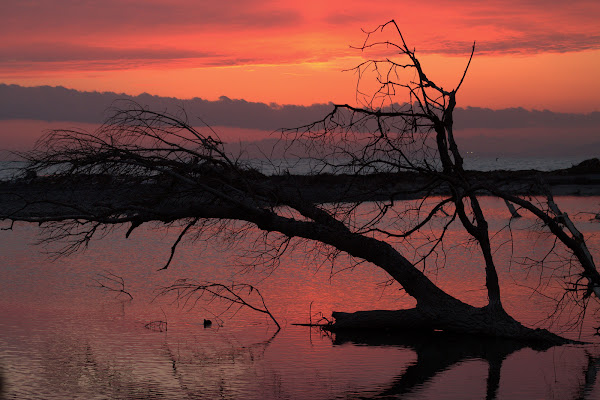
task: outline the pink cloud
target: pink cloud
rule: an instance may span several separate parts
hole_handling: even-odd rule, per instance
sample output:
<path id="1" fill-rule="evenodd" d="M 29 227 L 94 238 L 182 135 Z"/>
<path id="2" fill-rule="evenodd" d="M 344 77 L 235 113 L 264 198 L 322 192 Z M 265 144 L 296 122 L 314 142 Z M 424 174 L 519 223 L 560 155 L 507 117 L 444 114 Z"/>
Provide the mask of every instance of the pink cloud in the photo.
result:
<path id="1" fill-rule="evenodd" d="M 464 0 L 451 2 L 433 1 L 426 4 L 408 4 L 396 1 L 380 0 L 377 5 L 356 1 L 286 3 L 254 0 L 226 2 L 179 0 L 127 1 L 107 0 L 103 1 L 42 0 L 34 2 L 16 1 L 5 4 L 0 19 L 0 33 L 9 52 L 3 49 L 3 63 L 14 53 L 20 54 L 25 61 L 40 62 L 41 55 L 30 54 L 37 47 L 45 57 L 80 59 L 165 59 L 197 57 L 211 59 L 206 65 L 227 65 L 228 60 L 244 59 L 275 63 L 293 62 L 306 59 L 306 52 L 293 50 L 307 41 L 312 41 L 316 58 L 349 54 L 347 45 L 361 41 L 360 27 L 368 29 L 395 17 L 401 27 L 422 52 L 444 54 L 463 54 L 465 46 L 475 40 L 481 45 L 478 50 L 489 53 L 535 54 L 541 52 L 567 52 L 600 48 L 600 3 L 588 1 L 571 1 L 567 7 L 555 1 L 493 1 L 484 3 Z M 332 48 L 326 49 L 319 42 L 330 43 Z M 41 50 L 42 42 L 54 44 Z M 217 60 L 211 58 L 215 54 L 223 55 Z M 130 51 L 132 56 L 124 57 L 125 51 Z"/>
<path id="2" fill-rule="evenodd" d="M 364 36 L 360 29 L 372 29 L 391 18 L 396 19 L 411 47 L 435 60 L 432 70 L 442 73 L 460 57 L 467 58 L 473 41 L 477 41 L 476 56 L 491 56 L 477 58 L 469 77 L 476 88 L 471 91 L 465 84 L 463 93 L 478 101 L 466 104 L 497 107 L 513 105 L 514 92 L 510 93 L 510 101 L 497 102 L 498 92 L 505 91 L 524 74 L 516 69 L 525 68 L 539 83 L 526 82 L 515 89 L 528 92 L 514 106 L 543 107 L 549 104 L 558 109 L 576 97 L 582 97 L 578 106 L 592 111 L 598 108 L 590 102 L 596 92 L 597 84 L 584 81 L 583 76 L 598 63 L 600 46 L 600 1 L 573 0 L 566 5 L 555 0 L 495 0 L 483 2 L 471 0 L 414 2 L 383 0 L 372 3 L 356 0 L 286 2 L 258 0 L 216 1 L 210 0 L 62 0 L 23 0 L 3 3 L 0 23 L 0 82 L 33 85 L 53 84 L 89 90 L 111 90 L 138 93 L 146 91 L 164 95 L 192 96 L 198 93 L 213 98 L 222 94 L 262 101 L 297 101 L 302 104 L 346 98 L 348 92 L 333 86 L 333 82 L 346 84 L 333 73 L 357 64 L 360 53 L 348 46 L 362 44 Z M 548 93 L 549 82 L 539 77 L 565 74 L 563 59 L 577 57 L 585 62 L 574 66 L 580 75 L 560 94 L 551 80 L 554 93 Z M 541 69 L 533 58 L 550 53 L 558 57 L 567 52 L 574 53 L 559 60 L 552 56 Z M 532 55 L 530 64 L 514 62 L 514 55 Z M 500 73 L 506 81 L 491 88 L 478 89 L 497 79 Z"/>

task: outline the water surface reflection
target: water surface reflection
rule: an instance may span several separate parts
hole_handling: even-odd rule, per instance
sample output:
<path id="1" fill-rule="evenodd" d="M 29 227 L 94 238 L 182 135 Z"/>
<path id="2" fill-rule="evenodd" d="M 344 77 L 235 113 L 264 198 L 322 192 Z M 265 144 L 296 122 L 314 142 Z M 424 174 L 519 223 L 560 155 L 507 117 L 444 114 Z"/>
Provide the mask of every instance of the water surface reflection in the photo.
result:
<path id="1" fill-rule="evenodd" d="M 156 288 L 182 278 L 225 280 L 238 275 L 230 254 L 210 246 L 184 245 L 169 270 L 157 273 L 172 242 L 167 233 L 140 229 L 126 241 L 119 229 L 99 242 L 93 242 L 88 252 L 51 263 L 34 245 L 37 226 L 18 225 L 13 232 L 0 232 L 0 392 L 4 399 L 193 399 L 351 399 L 366 398 L 441 399 L 524 398 L 565 399 L 600 398 L 597 380 L 600 352 L 596 345 L 542 348 L 506 341 L 453 337 L 436 333 L 424 336 L 388 335 L 324 335 L 308 328 L 292 326 L 290 322 L 306 322 L 311 309 L 330 316 L 331 310 L 396 309 L 415 305 L 398 288 L 377 286 L 387 278 L 381 271 L 366 264 L 333 276 L 327 268 L 317 268 L 301 254 L 287 255 L 265 281 L 258 275 L 242 276 L 259 286 L 284 329 L 273 337 L 274 327 L 259 316 L 243 312 L 205 330 L 202 319 L 210 316 L 204 308 L 181 308 L 166 299 L 153 301 Z M 514 282 L 523 282 L 533 272 L 520 270 L 511 260 L 534 244 L 543 248 L 543 240 L 526 230 L 527 220 L 515 222 L 515 248 L 501 248 L 497 253 L 504 268 L 500 271 L 507 307 L 514 316 L 528 324 L 544 319 L 551 307 Z M 481 266 L 458 233 L 450 232 L 445 264 L 436 265 L 432 277 L 443 288 L 465 300 L 477 304 L 485 294 Z M 91 285 L 97 273 L 107 269 L 123 277 L 134 300 L 123 301 Z M 499 231 L 506 225 L 508 214 L 503 203 L 487 203 L 491 226 Z M 600 223 L 580 220 L 594 255 L 598 255 Z M 562 198 L 571 216 L 581 209 L 595 209 L 600 199 Z M 156 332 L 143 328 L 149 321 L 168 319 L 168 332 Z M 594 314 L 592 309 L 583 327 L 583 339 L 593 341 Z M 500 231 L 494 238 L 502 244 L 508 232 Z"/>
<path id="2" fill-rule="evenodd" d="M 393 378 L 387 387 L 382 387 L 380 392 L 362 396 L 360 398 L 390 399 L 395 398 L 407 398 L 411 395 L 418 399 L 427 394 L 437 398 L 481 398 L 490 399 L 503 398 L 499 392 L 504 361 L 510 356 L 524 349 L 531 351 L 535 354 L 542 354 L 553 347 L 532 343 L 528 344 L 511 340 L 490 338 L 486 339 L 448 334 L 440 332 L 413 334 L 396 333 L 392 334 L 355 333 L 337 333 L 334 343 L 339 344 L 350 343 L 357 345 L 392 347 L 400 346 L 414 351 L 417 357 L 416 361 L 410 364 L 403 373 Z M 480 373 L 478 381 L 466 382 L 464 386 L 455 382 L 437 394 L 435 387 L 444 374 L 453 374 L 453 370 L 461 368 L 470 361 L 474 361 Z M 566 389 L 558 398 L 585 398 L 592 393 L 595 380 L 593 377 L 581 387 L 561 388 Z M 584 372 L 586 376 L 595 376 L 597 359 L 587 353 L 588 365 Z M 522 387 L 518 393 L 520 398 L 540 398 L 540 393 L 529 392 L 532 388 Z M 465 370 L 462 375 L 470 376 Z M 505 381 L 506 386 L 512 384 Z M 547 390 L 554 390 L 548 386 Z"/>
<path id="3" fill-rule="evenodd" d="M 65 398 L 98 399 L 178 399 L 182 398 L 213 399 L 343 399 L 438 399 L 502 399 L 525 398 L 564 399 L 598 398 L 599 392 L 596 382 L 599 354 L 594 346 L 531 347 L 519 342 L 500 340 L 485 340 L 434 333 L 425 335 L 375 334 L 337 334 L 331 337 L 309 328 L 288 326 L 275 336 L 263 327 L 203 329 L 201 323 L 184 325 L 173 319 L 171 330 L 162 333 L 149 331 L 128 310 L 122 318 L 102 319 L 100 314 L 69 316 L 57 314 L 52 316 L 29 314 L 27 323 L 2 316 L 2 356 L 7 384 L 5 399 L 61 399 Z"/>

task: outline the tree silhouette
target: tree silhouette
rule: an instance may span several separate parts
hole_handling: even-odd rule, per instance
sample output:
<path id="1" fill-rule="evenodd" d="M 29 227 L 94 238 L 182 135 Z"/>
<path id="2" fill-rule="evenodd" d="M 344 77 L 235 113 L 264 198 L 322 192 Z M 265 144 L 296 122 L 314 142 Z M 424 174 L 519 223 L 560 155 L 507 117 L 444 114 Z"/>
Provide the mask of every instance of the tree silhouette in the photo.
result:
<path id="1" fill-rule="evenodd" d="M 485 213 L 478 196 L 494 195 L 535 215 L 572 255 L 577 263 L 570 273 L 574 280 L 567 295 L 584 303 L 600 284 L 600 275 L 580 233 L 552 199 L 519 197 L 505 187 L 490 184 L 465 170 L 464 163 L 453 133 L 453 116 L 458 92 L 466 76 L 476 45 L 455 88 L 447 91 L 427 76 L 414 51 L 408 47 L 395 20 L 368 32 L 360 51 L 377 53 L 393 51 L 395 58 L 372 59 L 357 66 L 357 105 L 338 104 L 322 119 L 294 129 L 283 130 L 281 142 L 290 158 L 301 148 L 301 157 L 315 161 L 318 168 L 332 172 L 334 176 L 265 176 L 240 159 L 228 154 L 215 131 L 207 135 L 192 126 L 185 115 L 149 110 L 135 103 L 118 104 L 105 124 L 93 133 L 71 130 L 56 130 L 48 133 L 33 151 L 23 155 L 29 162 L 27 169 L 47 177 L 3 196 L 2 220 L 40 222 L 46 234 L 45 241 L 66 243 L 60 254 L 68 254 L 86 246 L 92 237 L 100 236 L 116 225 L 129 224 L 128 236 L 140 225 L 152 222 L 180 229 L 164 268 L 168 267 L 181 239 L 212 240 L 222 234 L 240 238 L 252 228 L 264 231 L 264 247 L 258 260 L 275 262 L 299 240 L 313 243 L 315 249 L 326 250 L 330 259 L 346 253 L 358 262 L 369 262 L 387 272 L 417 302 L 414 309 L 333 314 L 336 319 L 330 330 L 389 328 L 444 331 L 561 343 L 565 340 L 547 331 L 525 327 L 505 312 Z M 444 239 L 451 224 L 459 223 L 476 243 L 484 261 L 488 304 L 482 308 L 469 305 L 452 296 L 433 283 L 422 268 L 427 259 L 443 251 Z M 395 243 L 420 243 L 417 261 L 409 261 L 414 255 Z M 398 200 L 413 195 L 422 198 L 412 207 L 398 207 Z M 380 39 L 378 35 L 392 33 L 394 40 Z"/>

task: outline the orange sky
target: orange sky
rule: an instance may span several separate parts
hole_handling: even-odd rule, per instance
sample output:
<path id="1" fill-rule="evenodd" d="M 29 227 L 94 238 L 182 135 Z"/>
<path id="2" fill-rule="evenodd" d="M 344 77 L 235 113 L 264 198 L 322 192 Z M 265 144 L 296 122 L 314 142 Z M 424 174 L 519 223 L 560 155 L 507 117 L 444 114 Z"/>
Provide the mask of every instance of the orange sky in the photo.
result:
<path id="1" fill-rule="evenodd" d="M 4 3 L 0 17 L 0 82 L 24 85 L 59 85 L 80 90 L 112 91 L 134 95 L 144 92 L 164 96 L 215 99 L 222 95 L 254 101 L 306 105 L 317 102 L 351 102 L 354 98 L 354 75 L 340 72 L 361 62 L 361 54 L 348 46 L 361 44 L 364 36 L 360 28 L 371 29 L 393 17 L 398 22 L 409 45 L 416 48 L 430 77 L 448 87 L 457 83 L 473 42 L 477 40 L 477 50 L 470 72 L 458 98 L 459 106 L 475 106 L 495 108 L 516 107 L 575 112 L 600 111 L 600 4 L 597 0 L 561 2 L 544 0 L 515 1 L 429 1 L 425 6 L 403 1 L 271 1 L 243 0 L 222 2 L 190 0 L 114 0 L 92 1 L 66 0 L 23 0 Z"/>

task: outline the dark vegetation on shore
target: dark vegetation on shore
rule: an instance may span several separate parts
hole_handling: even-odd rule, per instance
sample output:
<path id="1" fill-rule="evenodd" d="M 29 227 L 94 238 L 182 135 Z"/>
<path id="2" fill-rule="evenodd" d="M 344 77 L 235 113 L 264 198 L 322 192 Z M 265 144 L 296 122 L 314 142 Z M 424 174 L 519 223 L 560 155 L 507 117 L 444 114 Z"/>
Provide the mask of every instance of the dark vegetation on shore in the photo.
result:
<path id="1" fill-rule="evenodd" d="M 382 173 L 364 175 L 342 174 L 293 175 L 287 174 L 267 176 L 255 170 L 249 170 L 242 179 L 246 179 L 250 184 L 280 188 L 301 198 L 319 203 L 346 202 L 393 199 L 398 200 L 416 199 L 428 195 L 448 195 L 451 189 L 430 176 L 416 172 Z M 77 195 L 82 203 L 101 203 L 102 199 L 109 200 L 117 193 L 122 196 L 124 191 L 141 198 L 153 198 L 167 196 L 169 193 L 187 189 L 176 185 L 171 177 L 158 175 L 151 178 L 114 176 L 104 174 L 56 176 L 39 176 L 24 173 L 21 177 L 0 183 L 1 203 L 13 202 L 22 196 L 30 201 L 36 198 L 40 200 L 52 198 L 57 201 L 66 194 Z M 593 196 L 600 195 L 600 159 L 593 157 L 569 168 L 551 171 L 526 170 L 465 171 L 475 186 L 499 188 L 516 195 L 543 195 L 545 187 L 549 187 L 554 195 L 568 195 Z M 199 173 L 198 182 L 217 180 L 228 171 L 213 171 Z"/>
<path id="2" fill-rule="evenodd" d="M 326 174 L 299 176 L 280 175 L 267 178 L 278 184 L 300 188 L 301 193 L 313 199 L 318 198 L 320 203 L 335 202 L 344 202 L 393 199 L 404 200 L 421 198 L 428 194 L 450 195 L 450 187 L 439 182 L 429 174 L 408 171 L 397 173 L 383 173 L 364 175 L 340 175 Z M 554 195 L 580 195 L 587 196 L 600 195 L 600 159 L 594 158 L 582 162 L 569 168 L 552 171 L 522 170 L 514 171 L 505 170 L 485 171 L 466 171 L 467 176 L 475 186 L 492 186 L 517 195 L 544 195 L 544 186 L 548 185 Z"/>

